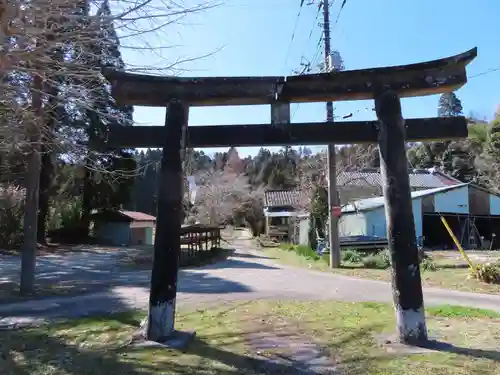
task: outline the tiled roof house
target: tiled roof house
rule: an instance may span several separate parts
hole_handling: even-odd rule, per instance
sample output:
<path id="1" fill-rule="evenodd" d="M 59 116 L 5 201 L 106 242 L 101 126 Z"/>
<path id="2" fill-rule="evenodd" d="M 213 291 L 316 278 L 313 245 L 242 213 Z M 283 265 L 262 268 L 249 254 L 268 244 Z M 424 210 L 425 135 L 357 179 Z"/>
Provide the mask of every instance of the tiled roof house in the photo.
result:
<path id="1" fill-rule="evenodd" d="M 357 170 L 347 171 L 341 172 L 337 177 L 337 185 L 342 205 L 353 200 L 360 199 L 382 195 L 382 181 L 380 171 L 374 168 Z M 412 191 L 444 187 L 461 184 L 462 182 L 441 172 L 430 169 L 415 169 L 409 171 L 410 186 Z M 296 207 L 299 202 L 300 194 L 299 190 L 269 190 L 265 192 L 265 200 L 264 204 L 266 208 L 281 208 Z"/>
<path id="2" fill-rule="evenodd" d="M 380 196 L 383 194 L 382 187 L 382 178 L 379 169 L 372 168 L 360 169 L 362 170 L 344 171 L 337 176 L 337 184 L 341 202 L 343 204 L 353 200 L 366 198 L 376 196 Z M 409 171 L 409 177 L 410 187 L 412 191 L 416 191 L 425 189 L 438 188 L 460 184 L 462 182 L 454 178 L 434 169 L 413 169 Z"/>

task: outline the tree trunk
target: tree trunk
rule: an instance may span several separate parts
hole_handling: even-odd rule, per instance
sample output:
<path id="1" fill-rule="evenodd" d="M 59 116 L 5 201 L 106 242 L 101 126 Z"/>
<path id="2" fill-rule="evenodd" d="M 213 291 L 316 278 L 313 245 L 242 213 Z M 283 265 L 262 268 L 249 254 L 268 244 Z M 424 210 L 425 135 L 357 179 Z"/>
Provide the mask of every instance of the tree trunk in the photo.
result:
<path id="1" fill-rule="evenodd" d="M 42 244 L 46 244 L 46 224 L 49 211 L 50 190 L 52 185 L 53 169 L 52 159 L 49 151 L 46 147 L 42 146 L 41 161 L 40 183 L 39 188 L 39 206 L 38 215 L 37 238 L 38 242 Z"/>
<path id="2" fill-rule="evenodd" d="M 35 73 L 33 80 L 32 101 L 32 105 L 34 113 L 33 121 L 29 129 L 30 153 L 27 159 L 27 165 L 25 185 L 26 193 L 24 212 L 24 226 L 21 265 L 20 291 L 23 296 L 34 292 L 37 238 L 38 201 L 39 199 L 39 185 L 41 165 L 40 149 L 41 133 L 40 124 L 42 120 L 42 100 L 41 96 L 43 79 L 40 75 Z"/>
<path id="3" fill-rule="evenodd" d="M 82 233 L 81 231 L 82 238 L 89 238 L 90 217 L 92 208 L 92 203 L 93 175 L 92 171 L 90 167 L 90 163 L 87 158 L 85 164 L 83 188 L 82 207 L 81 219 Z"/>
<path id="4" fill-rule="evenodd" d="M 396 93 L 387 90 L 375 99 L 377 116 L 380 122 L 379 133 L 379 148 L 385 205 L 385 210 L 389 248 L 391 253 L 393 298 L 396 311 L 397 327 L 400 341 L 404 343 L 417 344 L 427 341 L 427 336 L 419 262 L 419 257 L 414 224 L 405 146 L 404 121 L 401 112 L 400 100 Z"/>
<path id="5" fill-rule="evenodd" d="M 158 188 L 158 201 L 153 269 L 152 270 L 150 296 L 146 338 L 153 341 L 164 341 L 174 335 L 174 321 L 180 249 L 180 232 L 182 221 L 182 201 L 183 197 L 182 190 L 183 183 L 182 166 L 182 156 L 184 145 L 184 135 L 187 122 L 187 109 L 181 102 L 172 101 L 167 108 L 166 124 L 167 132 L 161 160 L 161 167 Z"/>
<path id="6" fill-rule="evenodd" d="M 54 142 L 54 134 L 58 119 L 58 95 L 59 91 L 58 82 L 60 81 L 58 76 L 55 73 L 51 80 L 45 83 L 46 92 L 49 97 L 44 115 L 45 121 L 45 128 L 42 136 L 41 155 L 41 167 L 39 187 L 39 206 L 38 219 L 37 238 L 39 243 L 46 244 L 46 226 L 49 213 L 49 205 L 54 176 L 53 149 L 55 145 Z M 62 61 L 64 53 L 61 49 L 55 49 L 50 52 L 57 61 Z M 47 36 L 47 41 L 52 44 L 54 40 L 54 34 L 50 33 Z M 50 69 L 56 72 L 57 68 L 54 64 L 50 64 Z"/>

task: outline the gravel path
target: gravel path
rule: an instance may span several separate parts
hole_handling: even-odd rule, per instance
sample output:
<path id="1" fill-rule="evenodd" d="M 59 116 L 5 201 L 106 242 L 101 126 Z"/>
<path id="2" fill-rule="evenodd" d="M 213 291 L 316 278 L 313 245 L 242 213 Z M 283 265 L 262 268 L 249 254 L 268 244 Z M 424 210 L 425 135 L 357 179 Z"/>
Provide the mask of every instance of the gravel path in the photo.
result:
<path id="1" fill-rule="evenodd" d="M 275 264 L 273 260 L 250 248 L 251 242 L 244 237 L 234 241 L 235 252 L 231 258 L 223 262 L 199 268 L 182 270 L 179 275 L 178 302 L 179 307 L 202 307 L 237 300 L 274 299 L 315 300 L 330 299 L 348 301 L 369 301 L 392 302 L 390 285 L 386 282 L 360 279 Z M 84 316 L 92 314 L 122 311 L 130 309 L 142 309 L 147 307 L 149 272 L 130 272 L 119 276 L 128 280 L 128 285 L 117 286 L 104 292 L 89 294 L 81 296 L 52 298 L 0 305 L 0 327 L 7 328 L 52 319 Z M 484 294 L 458 292 L 427 287 L 424 291 L 426 305 L 447 304 L 469 306 L 500 311 L 500 296 Z"/>

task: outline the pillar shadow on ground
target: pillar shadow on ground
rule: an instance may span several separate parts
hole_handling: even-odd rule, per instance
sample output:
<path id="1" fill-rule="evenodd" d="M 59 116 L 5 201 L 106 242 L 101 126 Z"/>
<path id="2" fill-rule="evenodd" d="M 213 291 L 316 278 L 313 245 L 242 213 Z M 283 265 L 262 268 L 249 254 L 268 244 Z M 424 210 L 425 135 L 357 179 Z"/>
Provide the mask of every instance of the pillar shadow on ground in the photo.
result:
<path id="1" fill-rule="evenodd" d="M 258 269 L 268 269 L 270 270 L 275 269 L 279 269 L 279 267 L 264 264 L 256 262 L 242 260 L 237 258 L 243 258 L 238 254 L 235 258 L 229 259 L 221 262 L 208 265 L 202 268 L 207 270 L 211 269 L 232 268 Z"/>
<path id="2" fill-rule="evenodd" d="M 473 348 L 467 348 L 456 346 L 452 344 L 436 340 L 430 340 L 429 342 L 420 346 L 421 348 L 429 349 L 434 351 L 450 353 L 459 355 L 463 355 L 474 358 L 481 359 L 487 359 L 495 361 L 500 363 L 500 351 L 494 350 L 477 349 Z"/>
<path id="3" fill-rule="evenodd" d="M 29 296 L 29 300 L 38 299 L 44 299 L 50 296 L 73 296 L 91 293 L 104 292 L 114 287 L 129 286 L 148 287 L 150 279 L 150 270 L 132 270 L 112 266 L 112 258 L 103 256 L 97 257 L 77 254 L 77 257 L 58 257 L 54 259 L 41 258 L 38 262 L 36 281 L 37 294 Z M 198 293 L 226 293 L 225 291 L 243 292 L 247 291 L 243 285 L 235 285 L 207 275 L 199 271 L 221 268 L 240 268 L 273 269 L 273 267 L 254 262 L 249 262 L 239 259 L 229 258 L 221 259 L 217 262 L 198 267 L 194 266 L 181 270 L 180 274 L 183 280 L 180 284 L 180 290 Z M 8 257 L 9 270 L 8 274 L 2 273 L 0 277 L 0 304 L 15 302 L 26 299 L 20 299 L 18 289 L 20 273 L 20 261 L 15 257 Z M 184 279 L 189 286 L 183 286 Z"/>
<path id="4" fill-rule="evenodd" d="M 0 337 L 5 336 L 3 342 L 7 343 L 0 348 L 0 365 L 11 374 L 27 375 L 50 367 L 54 371 L 77 375 L 86 375 L 90 373 L 109 374 L 140 374 L 151 375 L 159 373 L 186 375 L 205 373 L 207 364 L 180 363 L 176 358 L 180 355 L 173 355 L 160 362 L 140 360 L 141 356 L 134 355 L 139 349 L 125 347 L 108 350 L 103 350 L 84 348 L 64 342 L 63 338 L 55 337 L 41 331 L 23 330 L 7 332 L 0 332 Z M 278 364 L 266 359 L 258 359 L 219 349 L 201 340 L 196 340 L 187 352 L 230 367 L 226 369 L 218 369 L 217 373 L 221 375 L 233 375 L 242 371 L 256 373 L 281 374 L 298 374 L 292 366 Z M 15 357 L 15 353 L 22 353 L 24 360 L 20 361 Z M 316 372 L 309 372 L 302 370 L 299 374 L 316 374 Z"/>
<path id="5" fill-rule="evenodd" d="M 266 256 L 247 253 L 239 253 L 238 256 L 238 258 L 258 259 L 263 259 L 272 260 L 277 258 L 275 258 Z"/>

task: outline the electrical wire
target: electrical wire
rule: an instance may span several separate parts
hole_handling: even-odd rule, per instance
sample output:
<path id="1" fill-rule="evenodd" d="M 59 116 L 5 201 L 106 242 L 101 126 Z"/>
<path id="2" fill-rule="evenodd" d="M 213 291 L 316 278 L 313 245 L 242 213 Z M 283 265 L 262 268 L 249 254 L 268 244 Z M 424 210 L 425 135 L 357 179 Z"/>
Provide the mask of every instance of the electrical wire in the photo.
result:
<path id="1" fill-rule="evenodd" d="M 290 54 L 291 48 L 292 45 L 295 38 L 295 36 L 297 29 L 299 20 L 301 15 L 305 0 L 301 0 L 300 5 L 295 21 L 290 41 L 288 45 L 288 46 L 285 58 L 284 66 L 286 67 L 287 62 Z"/>
<path id="2" fill-rule="evenodd" d="M 316 15 L 314 20 L 313 25 L 309 33 L 308 38 L 306 43 L 307 45 L 310 41 L 315 28 L 316 28 L 319 17 L 321 13 L 322 2 L 321 1 L 318 5 L 318 7 Z"/>
<path id="3" fill-rule="evenodd" d="M 468 78 L 471 79 L 485 75 L 491 73 L 495 72 L 500 71 L 500 67 L 495 67 L 497 68 L 493 68 L 487 69 L 487 70 L 471 76 Z"/>
<path id="4" fill-rule="evenodd" d="M 310 70 L 312 65 L 313 66 L 314 66 L 320 54 L 321 47 L 321 43 L 323 39 L 323 36 L 321 36 L 318 41 L 316 50 L 312 60 L 306 65 L 306 69 L 304 69 L 302 74 L 304 74 Z M 298 103 L 291 115 L 290 121 L 292 121 L 300 105 L 300 103 Z"/>
<path id="5" fill-rule="evenodd" d="M 303 69 L 301 74 L 308 73 L 317 63 L 317 61 L 321 53 L 321 47 L 323 39 L 323 32 L 319 38 L 316 44 L 316 48 L 313 57 L 309 60 L 304 58 L 307 62 L 304 69 Z M 328 0 L 322 0 L 318 4 L 316 15 L 313 24 L 309 33 L 305 48 L 306 48 L 312 38 L 313 33 L 320 15 L 323 4 L 323 2 Z M 291 115 L 291 119 L 292 121 L 301 103 L 298 103 Z"/>
<path id="6" fill-rule="evenodd" d="M 347 0 L 343 0 L 341 6 L 337 15 L 336 20 L 333 27 L 334 27 L 334 29 L 337 24 L 339 20 L 341 13 L 345 6 L 347 2 Z"/>

